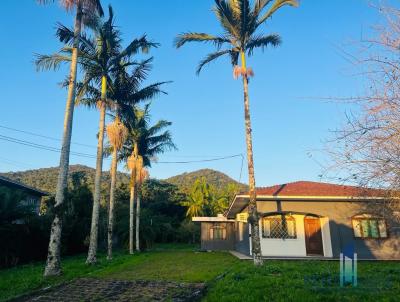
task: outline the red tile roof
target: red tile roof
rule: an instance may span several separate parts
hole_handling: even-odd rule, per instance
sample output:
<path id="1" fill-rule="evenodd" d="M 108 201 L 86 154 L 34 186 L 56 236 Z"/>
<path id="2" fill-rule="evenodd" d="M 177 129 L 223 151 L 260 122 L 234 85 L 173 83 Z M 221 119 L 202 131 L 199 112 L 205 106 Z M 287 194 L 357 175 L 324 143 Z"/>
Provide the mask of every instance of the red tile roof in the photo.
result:
<path id="1" fill-rule="evenodd" d="M 326 196 L 349 197 L 361 197 L 384 196 L 386 191 L 378 189 L 371 189 L 354 186 L 333 184 L 327 183 L 316 182 L 306 181 L 298 181 L 295 182 L 267 187 L 262 187 L 255 189 L 258 195 L 287 196 Z"/>

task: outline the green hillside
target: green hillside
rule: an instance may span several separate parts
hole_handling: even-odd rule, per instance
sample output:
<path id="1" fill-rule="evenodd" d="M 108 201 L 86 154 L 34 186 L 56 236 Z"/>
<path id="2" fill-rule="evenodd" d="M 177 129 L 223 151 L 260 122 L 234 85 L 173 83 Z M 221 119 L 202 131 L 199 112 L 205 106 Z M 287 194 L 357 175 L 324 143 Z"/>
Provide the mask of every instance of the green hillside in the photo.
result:
<path id="1" fill-rule="evenodd" d="M 0 173 L 0 175 L 23 183 L 38 189 L 51 193 L 55 193 L 57 183 L 58 171 L 58 167 L 52 167 L 50 168 L 43 168 L 39 169 L 16 172 Z M 69 174 L 77 173 L 81 173 L 86 179 L 89 187 L 93 188 L 95 169 L 82 165 L 71 165 L 70 167 Z M 104 171 L 102 177 L 102 188 L 108 188 L 110 181 L 110 176 L 108 171 Z M 118 173 L 118 182 L 121 183 L 129 184 L 129 175 L 122 173 Z"/>
<path id="2" fill-rule="evenodd" d="M 177 185 L 181 190 L 186 191 L 192 186 L 196 179 L 203 177 L 205 177 L 208 183 L 215 186 L 217 189 L 221 189 L 225 188 L 229 184 L 234 184 L 238 185 L 240 191 L 247 190 L 247 185 L 238 182 L 231 178 L 227 175 L 221 172 L 215 170 L 209 169 L 201 169 L 193 172 L 185 173 L 171 177 L 165 180 L 170 183 Z"/>
<path id="3" fill-rule="evenodd" d="M 208 183 L 214 186 L 218 189 L 223 189 L 229 184 L 234 184 L 239 185 L 239 191 L 246 190 L 247 186 L 234 180 L 224 173 L 210 169 L 203 169 L 192 172 L 185 173 L 165 179 L 165 181 L 175 185 L 185 192 L 191 187 L 197 178 L 205 177 Z M 50 168 L 44 168 L 33 170 L 22 171 L 16 172 L 0 173 L 1 175 L 47 192 L 51 193 L 55 193 L 58 174 L 58 167 L 52 167 Z M 81 173 L 87 180 L 89 187 L 93 188 L 95 169 L 82 165 L 70 165 L 70 175 L 77 172 Z M 103 171 L 102 184 L 103 189 L 108 189 L 110 181 L 110 176 L 108 171 Z M 129 175 L 124 173 L 118 172 L 118 183 L 129 184 Z"/>

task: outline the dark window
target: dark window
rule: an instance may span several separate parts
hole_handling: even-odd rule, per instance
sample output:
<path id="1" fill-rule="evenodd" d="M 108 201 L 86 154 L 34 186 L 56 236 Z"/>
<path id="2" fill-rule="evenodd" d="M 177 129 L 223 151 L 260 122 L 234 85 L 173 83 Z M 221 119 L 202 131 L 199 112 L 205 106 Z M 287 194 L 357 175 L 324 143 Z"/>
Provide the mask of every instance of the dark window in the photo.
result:
<path id="1" fill-rule="evenodd" d="M 288 239 L 293 239 L 297 238 L 296 229 L 296 221 L 292 216 L 288 215 L 276 215 L 274 216 L 267 216 L 263 218 L 263 227 L 262 231 L 264 239 L 265 238 Z"/>
<path id="2" fill-rule="evenodd" d="M 385 219 L 366 214 L 361 215 L 357 215 L 352 218 L 352 224 L 353 228 L 354 236 L 358 238 L 388 238 L 386 223 Z"/>
<path id="3" fill-rule="evenodd" d="M 213 225 L 210 229 L 210 239 L 213 240 L 226 240 L 226 228 L 227 227 L 216 224 L 218 225 Z"/>

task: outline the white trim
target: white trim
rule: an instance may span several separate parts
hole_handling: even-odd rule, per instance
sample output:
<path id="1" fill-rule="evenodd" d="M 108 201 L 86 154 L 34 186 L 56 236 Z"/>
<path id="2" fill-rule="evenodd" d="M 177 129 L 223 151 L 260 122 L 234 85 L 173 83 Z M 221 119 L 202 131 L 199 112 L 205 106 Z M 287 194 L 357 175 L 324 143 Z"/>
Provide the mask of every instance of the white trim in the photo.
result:
<path id="1" fill-rule="evenodd" d="M 324 257 L 333 257 L 332 248 L 331 236 L 330 232 L 329 219 L 328 217 L 321 217 L 320 219 L 321 231 L 323 246 L 323 251 Z"/>

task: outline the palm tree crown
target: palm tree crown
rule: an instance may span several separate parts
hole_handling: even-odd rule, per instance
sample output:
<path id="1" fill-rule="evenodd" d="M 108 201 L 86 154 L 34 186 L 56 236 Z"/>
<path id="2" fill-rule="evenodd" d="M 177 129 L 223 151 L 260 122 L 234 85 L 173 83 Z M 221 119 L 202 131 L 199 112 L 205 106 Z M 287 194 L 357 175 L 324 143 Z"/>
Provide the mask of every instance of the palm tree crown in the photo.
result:
<path id="1" fill-rule="evenodd" d="M 82 8 L 83 14 L 92 15 L 93 15 L 94 10 L 99 16 L 103 16 L 103 11 L 100 0 L 59 0 L 60 5 L 66 9 L 68 11 L 74 9 L 74 8 L 79 6 Z M 38 0 L 36 1 L 40 4 L 44 4 L 53 3 L 57 1 L 55 0 Z"/>
<path id="2" fill-rule="evenodd" d="M 146 54 L 151 47 L 158 47 L 158 44 L 147 40 L 146 35 L 144 35 L 138 39 L 134 39 L 125 49 L 122 48 L 120 36 L 121 34 L 114 24 L 114 14 L 111 6 L 109 6 L 109 18 L 104 22 L 95 19 L 90 25 L 95 33 L 95 37 L 89 37 L 83 33 L 80 38 L 78 62 L 84 71 L 84 77 L 80 86 L 78 97 L 83 95 L 89 87 L 89 85 L 96 86 L 100 86 L 102 77 L 105 77 L 107 82 L 112 81 L 114 76 L 118 75 L 121 68 L 126 68 L 135 64 L 129 60 L 131 56 L 137 54 L 140 50 Z M 72 49 L 71 45 L 74 39 L 74 31 L 60 24 L 58 24 L 57 35 L 61 42 L 67 44 L 58 53 L 51 55 L 37 55 L 36 65 L 38 69 L 57 69 L 61 63 L 69 62 Z"/>
<path id="3" fill-rule="evenodd" d="M 229 55 L 233 66 L 238 65 L 239 55 L 244 54 L 251 56 L 256 48 L 261 48 L 261 50 L 268 46 L 278 46 L 281 42 L 280 36 L 276 34 L 263 35 L 258 33 L 258 30 L 262 24 L 272 16 L 275 11 L 285 5 L 298 6 L 297 0 L 256 0 L 252 6 L 249 0 L 215 0 L 215 5 L 213 10 L 224 31 L 223 35 L 213 35 L 205 33 L 190 32 L 179 34 L 175 41 L 175 46 L 179 48 L 188 42 L 198 42 L 213 43 L 218 50 L 207 55 L 199 64 L 197 68 L 197 74 L 199 74 L 205 65 L 218 58 L 225 55 Z"/>
<path id="4" fill-rule="evenodd" d="M 148 103 L 143 109 L 135 108 L 135 119 L 130 121 L 128 125 L 128 137 L 121 152 L 121 159 L 126 159 L 135 153 L 143 158 L 143 167 L 151 167 L 151 162 L 155 160 L 157 155 L 163 153 L 168 150 L 176 149 L 175 145 L 172 141 L 171 133 L 167 130 L 164 129 L 168 127 L 173 123 L 164 120 L 160 120 L 151 126 L 149 125 L 150 115 L 149 109 L 150 105 Z"/>

